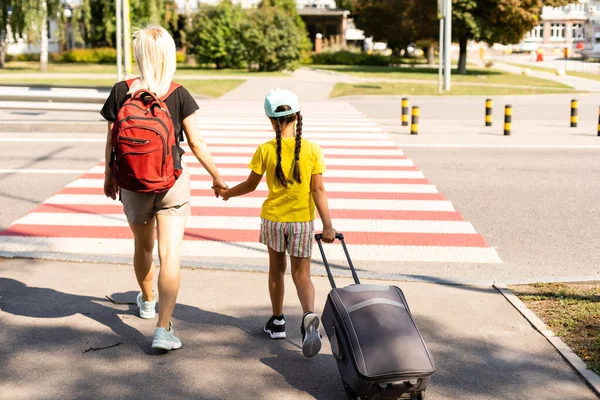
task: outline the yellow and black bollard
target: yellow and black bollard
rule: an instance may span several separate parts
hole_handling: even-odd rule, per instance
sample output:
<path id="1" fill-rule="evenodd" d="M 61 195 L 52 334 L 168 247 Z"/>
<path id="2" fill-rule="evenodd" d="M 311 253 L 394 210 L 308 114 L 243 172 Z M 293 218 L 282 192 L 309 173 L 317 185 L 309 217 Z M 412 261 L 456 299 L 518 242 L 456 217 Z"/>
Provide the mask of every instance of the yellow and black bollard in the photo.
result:
<path id="1" fill-rule="evenodd" d="M 505 108 L 505 116 L 504 131 L 504 135 L 511 135 L 512 125 L 512 117 L 513 113 L 512 106 L 510 105 L 506 105 Z"/>
<path id="2" fill-rule="evenodd" d="M 573 127 L 577 127 L 578 123 L 578 100 L 574 99 L 572 100 L 571 101 L 571 111 L 570 126 Z"/>
<path id="3" fill-rule="evenodd" d="M 409 99 L 407 98 L 402 98 L 402 126 L 408 126 L 409 124 Z"/>
<path id="4" fill-rule="evenodd" d="M 419 128 L 419 122 L 420 110 L 419 106 L 413 106 L 412 111 L 411 135 L 415 135 L 418 134 Z"/>
<path id="5" fill-rule="evenodd" d="M 485 125 L 486 127 L 490 127 L 492 126 L 493 114 L 493 101 L 492 99 L 488 99 L 486 100 L 485 119 Z"/>

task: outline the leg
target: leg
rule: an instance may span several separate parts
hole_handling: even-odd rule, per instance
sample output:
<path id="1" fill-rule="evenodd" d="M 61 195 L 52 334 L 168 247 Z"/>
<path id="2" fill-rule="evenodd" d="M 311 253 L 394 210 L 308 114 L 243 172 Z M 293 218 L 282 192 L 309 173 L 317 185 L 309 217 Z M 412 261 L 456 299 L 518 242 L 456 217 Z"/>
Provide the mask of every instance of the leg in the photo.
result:
<path id="1" fill-rule="evenodd" d="M 269 258 L 269 290 L 272 306 L 272 311 L 274 316 L 279 316 L 283 314 L 283 304 L 285 288 L 284 285 L 284 280 L 286 268 L 286 256 L 285 252 L 278 252 L 269 247 L 268 246 Z"/>
<path id="2" fill-rule="evenodd" d="M 314 312 L 315 291 L 310 274 L 310 257 L 291 257 L 292 275 L 303 310 L 304 314 L 302 319 L 301 332 L 303 341 L 302 344 L 303 354 L 308 357 L 313 357 L 319 353 L 321 346 L 321 337 L 319 331 L 320 319 Z"/>
<path id="3" fill-rule="evenodd" d="M 292 256 L 291 259 L 292 276 L 303 311 L 303 313 L 314 312 L 315 294 L 315 290 L 310 273 L 310 268 L 311 258 L 307 257 L 301 258 Z"/>
<path id="4" fill-rule="evenodd" d="M 186 218 L 184 217 L 165 215 L 157 215 L 158 239 L 160 266 L 160 270 L 158 284 L 160 303 L 157 327 L 164 328 L 168 331 L 171 317 L 174 309 L 179 288 L 180 280 L 180 256 L 185 226 Z"/>
<path id="5" fill-rule="evenodd" d="M 135 224 L 131 223 L 130 227 L 134 236 L 135 247 L 134 256 L 134 268 L 137 280 L 142 292 L 143 301 L 154 301 L 154 295 L 152 290 L 153 282 L 153 256 L 152 256 L 154 244 L 154 228 L 155 224 L 154 219 L 145 224 Z"/>

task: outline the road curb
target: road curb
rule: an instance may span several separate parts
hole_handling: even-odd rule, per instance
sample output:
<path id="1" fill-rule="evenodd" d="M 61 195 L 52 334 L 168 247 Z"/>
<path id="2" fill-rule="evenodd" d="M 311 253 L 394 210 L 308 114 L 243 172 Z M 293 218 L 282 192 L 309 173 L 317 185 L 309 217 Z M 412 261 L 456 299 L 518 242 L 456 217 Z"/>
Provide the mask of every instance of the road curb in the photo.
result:
<path id="1" fill-rule="evenodd" d="M 586 365 L 559 337 L 555 335 L 553 331 L 549 329 L 541 319 L 535 315 L 504 283 L 496 283 L 492 286 L 501 293 L 511 305 L 521 313 L 525 319 L 551 343 L 561 355 L 581 376 L 596 395 L 600 397 L 600 376 L 588 369 Z"/>
<path id="2" fill-rule="evenodd" d="M 34 251 L 20 252 L 0 250 L 0 259 L 24 259 L 48 261 L 78 263 L 115 264 L 132 266 L 132 255 L 86 254 L 72 254 L 53 252 L 42 252 Z M 437 284 L 470 287 L 484 287 L 493 290 L 492 281 L 472 281 L 448 279 L 432 276 L 418 276 L 407 274 L 381 273 L 362 270 L 358 267 L 358 273 L 362 279 Z M 269 269 L 267 263 L 254 265 L 249 264 L 220 262 L 181 258 L 181 268 L 187 269 L 232 271 L 237 272 L 247 272 L 268 273 Z M 330 263 L 333 269 L 332 274 L 336 277 L 345 278 L 353 278 L 345 262 L 336 260 Z M 311 276 L 316 277 L 326 277 L 327 273 L 321 261 L 313 259 L 311 265 Z M 154 261 L 157 266 L 159 259 L 155 257 Z"/>

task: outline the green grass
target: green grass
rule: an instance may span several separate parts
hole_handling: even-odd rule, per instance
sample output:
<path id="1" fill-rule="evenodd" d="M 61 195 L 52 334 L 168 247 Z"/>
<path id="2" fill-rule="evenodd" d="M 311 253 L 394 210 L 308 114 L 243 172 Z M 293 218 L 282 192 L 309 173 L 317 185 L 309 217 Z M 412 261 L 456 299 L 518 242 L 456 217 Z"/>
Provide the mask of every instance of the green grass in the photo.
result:
<path id="1" fill-rule="evenodd" d="M 353 84 L 339 83 L 334 86 L 331 97 L 370 95 L 414 95 L 433 96 L 438 95 L 438 84 L 419 83 L 373 82 L 359 84 Z M 449 93 L 445 91 L 444 95 L 479 95 L 483 96 L 502 95 L 523 95 L 546 94 L 568 93 L 575 92 L 571 89 L 559 90 L 541 87 L 539 88 L 521 88 L 471 85 L 454 85 Z"/>
<path id="2" fill-rule="evenodd" d="M 18 82 L 11 78 L 3 78 L 0 74 L 0 84 L 39 85 L 43 86 L 68 87 L 86 87 L 111 88 L 116 81 L 112 79 L 79 79 L 75 78 L 71 79 L 27 78 L 18 80 Z M 194 80 L 182 79 L 178 81 L 184 85 L 192 94 L 209 96 L 210 97 L 219 97 L 227 93 L 246 81 L 242 79 L 222 79 Z"/>
<path id="3" fill-rule="evenodd" d="M 574 283 L 570 284 L 554 283 L 540 283 L 532 285 L 515 286 L 511 288 L 528 307 L 541 318 L 546 325 L 557 335 L 587 364 L 588 368 L 600 374 L 600 282 L 592 283 Z"/>
<path id="4" fill-rule="evenodd" d="M 507 64 L 523 68 L 528 68 L 533 71 L 547 72 L 554 74 L 556 73 L 556 69 L 549 68 L 529 65 L 525 64 L 507 63 Z M 581 72 L 573 71 L 566 71 L 567 76 L 572 76 L 596 80 L 600 81 L 600 74 L 593 74 Z"/>
<path id="5" fill-rule="evenodd" d="M 212 68 L 203 68 L 186 64 L 178 64 L 176 77 L 184 75 L 198 76 L 219 75 L 260 76 L 286 76 L 290 74 L 282 72 L 249 72 L 244 69 L 225 69 L 219 70 Z M 105 74 L 116 74 L 116 65 L 86 64 L 54 64 L 50 63 L 48 67 L 48 73 L 59 73 L 72 74 L 83 73 L 88 74 L 92 73 Z M 2 74 L 27 73 L 41 73 L 38 62 L 10 62 L 6 64 L 4 69 L 0 69 L 0 77 Z M 133 64 L 133 74 L 138 73 L 137 65 Z"/>
<path id="6" fill-rule="evenodd" d="M 399 68 L 389 67 L 344 66 L 314 66 L 314 68 L 344 73 L 354 76 L 366 78 L 387 79 L 426 80 L 437 81 L 438 77 L 438 68 L 406 67 Z M 498 84 L 532 86 L 562 88 L 570 88 L 560 83 L 540 78 L 531 77 L 490 69 L 483 69 L 469 68 L 466 75 L 462 75 L 452 74 L 452 82 L 465 82 L 487 84 Z"/>

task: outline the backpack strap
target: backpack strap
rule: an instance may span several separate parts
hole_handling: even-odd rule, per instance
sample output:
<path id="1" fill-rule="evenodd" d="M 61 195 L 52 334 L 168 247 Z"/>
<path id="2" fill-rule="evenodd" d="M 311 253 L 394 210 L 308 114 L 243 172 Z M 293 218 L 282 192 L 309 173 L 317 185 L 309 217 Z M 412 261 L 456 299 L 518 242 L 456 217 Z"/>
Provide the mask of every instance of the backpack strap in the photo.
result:
<path id="1" fill-rule="evenodd" d="M 133 79 L 126 80 L 125 82 L 127 86 L 128 89 L 131 88 L 131 87 L 133 83 L 137 78 L 133 78 Z"/>
<path id="2" fill-rule="evenodd" d="M 164 95 L 160 97 L 161 102 L 162 101 L 166 101 L 167 98 L 173 94 L 173 92 L 177 90 L 181 85 L 174 82 L 171 82 L 168 92 Z M 180 143 L 184 141 L 183 132 L 178 132 L 180 133 L 176 133 L 177 146 L 179 147 Z"/>
<path id="3" fill-rule="evenodd" d="M 178 89 L 181 85 L 178 84 L 174 82 L 171 82 L 168 92 L 164 95 L 160 97 L 161 102 L 162 101 L 165 101 L 174 91 Z"/>

